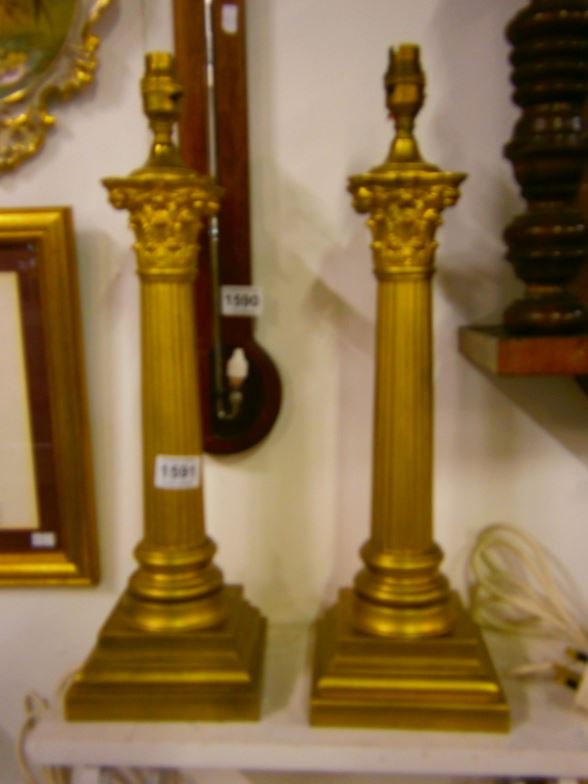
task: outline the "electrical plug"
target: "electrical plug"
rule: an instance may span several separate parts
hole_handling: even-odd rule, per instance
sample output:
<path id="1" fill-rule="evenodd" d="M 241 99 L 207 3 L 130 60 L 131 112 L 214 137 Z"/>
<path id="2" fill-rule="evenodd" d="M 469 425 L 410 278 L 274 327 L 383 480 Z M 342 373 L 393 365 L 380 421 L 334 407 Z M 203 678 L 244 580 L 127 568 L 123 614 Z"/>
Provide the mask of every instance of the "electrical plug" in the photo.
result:
<path id="1" fill-rule="evenodd" d="M 588 712 L 588 665 L 588 654 L 582 651 L 569 648 L 566 651 L 567 655 L 576 663 L 582 665 L 580 670 L 562 666 L 558 664 L 553 665 L 556 679 L 575 692 L 574 701 L 575 706 L 580 709 Z"/>

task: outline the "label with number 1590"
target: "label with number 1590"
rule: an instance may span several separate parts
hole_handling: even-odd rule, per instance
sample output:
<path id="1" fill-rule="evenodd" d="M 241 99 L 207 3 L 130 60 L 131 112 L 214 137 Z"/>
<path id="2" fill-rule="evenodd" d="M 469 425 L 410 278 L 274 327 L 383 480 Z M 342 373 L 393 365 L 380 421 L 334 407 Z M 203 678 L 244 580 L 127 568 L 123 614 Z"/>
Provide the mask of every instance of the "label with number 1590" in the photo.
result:
<path id="1" fill-rule="evenodd" d="M 223 316 L 257 317 L 261 315 L 263 306 L 263 297 L 262 288 L 258 286 L 238 285 L 223 285 L 221 288 L 221 308 Z"/>
<path id="2" fill-rule="evenodd" d="M 200 484 L 200 456 L 195 456 L 157 455 L 155 459 L 154 482 L 155 487 L 160 489 L 177 490 L 190 489 L 197 488 Z"/>

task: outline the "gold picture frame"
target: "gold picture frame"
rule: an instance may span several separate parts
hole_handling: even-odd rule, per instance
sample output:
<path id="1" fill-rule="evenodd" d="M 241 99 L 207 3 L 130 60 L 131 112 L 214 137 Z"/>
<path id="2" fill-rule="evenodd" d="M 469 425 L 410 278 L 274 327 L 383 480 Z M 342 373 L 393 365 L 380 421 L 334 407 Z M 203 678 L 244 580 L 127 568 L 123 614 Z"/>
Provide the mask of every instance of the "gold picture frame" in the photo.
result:
<path id="1" fill-rule="evenodd" d="M 67 99 L 88 85 L 93 79 L 98 64 L 97 55 L 100 40 L 93 32 L 94 26 L 113 0 L 1 0 L 0 10 L 0 173 L 12 169 L 39 151 L 44 142 L 47 130 L 55 123 L 55 118 L 50 112 L 48 106 L 52 101 Z"/>
<path id="2" fill-rule="evenodd" d="M 88 417 L 72 214 L 68 207 L 0 210 L 0 329 L 4 337 L 0 351 L 0 463 L 0 586 L 89 585 L 98 582 L 99 569 Z"/>

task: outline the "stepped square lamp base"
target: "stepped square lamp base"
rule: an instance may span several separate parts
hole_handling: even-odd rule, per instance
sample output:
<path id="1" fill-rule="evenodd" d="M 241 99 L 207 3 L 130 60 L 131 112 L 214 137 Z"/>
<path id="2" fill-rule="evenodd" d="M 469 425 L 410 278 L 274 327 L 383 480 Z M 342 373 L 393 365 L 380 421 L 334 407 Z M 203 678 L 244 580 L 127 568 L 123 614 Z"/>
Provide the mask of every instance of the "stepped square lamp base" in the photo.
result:
<path id="1" fill-rule="evenodd" d="M 351 624 L 352 588 L 341 591 L 338 603 L 327 611 L 318 624 L 311 701 L 311 724 L 319 726 L 361 727 L 431 730 L 485 731 L 507 732 L 509 728 L 509 710 L 496 673 L 480 633 L 464 609 L 455 592 L 451 597 L 458 619 L 454 632 L 444 637 L 412 639 L 393 639 L 369 636 L 355 630 Z"/>
<path id="2" fill-rule="evenodd" d="M 96 647 L 68 690 L 65 700 L 66 718 L 70 720 L 171 721 L 213 720 L 242 721 L 259 719 L 261 680 L 266 627 L 265 618 L 242 597 L 241 587 L 229 586 L 224 589 L 229 612 L 225 623 L 215 628 L 205 630 L 166 632 L 141 631 L 132 628 L 125 622 L 120 603 L 116 606 L 100 633 Z"/>

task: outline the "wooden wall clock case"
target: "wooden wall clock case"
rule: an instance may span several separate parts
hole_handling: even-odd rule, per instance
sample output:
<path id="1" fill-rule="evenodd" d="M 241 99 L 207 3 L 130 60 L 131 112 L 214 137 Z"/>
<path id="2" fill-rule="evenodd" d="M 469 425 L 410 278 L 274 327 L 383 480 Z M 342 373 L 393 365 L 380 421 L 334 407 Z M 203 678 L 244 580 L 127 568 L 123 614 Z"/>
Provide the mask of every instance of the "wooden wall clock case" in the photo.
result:
<path id="1" fill-rule="evenodd" d="M 220 315 L 219 287 L 215 286 L 210 246 L 203 235 L 198 277 L 196 288 L 198 344 L 204 441 L 205 451 L 213 453 L 235 453 L 255 445 L 270 431 L 277 417 L 281 401 L 281 383 L 275 365 L 265 350 L 255 341 L 252 317 L 224 317 Z M 218 222 L 218 276 L 220 285 L 251 285 L 251 271 L 245 21 L 245 0 L 212 0 L 212 34 L 214 53 L 214 127 L 216 139 L 216 176 L 224 190 Z M 210 172 L 206 29 L 206 0 L 174 0 L 175 44 L 179 77 L 184 89 L 183 110 L 180 126 L 180 147 L 185 161 L 199 172 Z M 224 373 L 227 360 L 236 346 L 243 349 L 249 364 L 249 372 L 243 386 L 243 402 L 236 417 L 218 417 L 218 407 L 228 409 L 226 378 Z M 227 10 L 234 25 L 227 31 Z M 215 318 L 220 335 L 215 335 Z"/>

